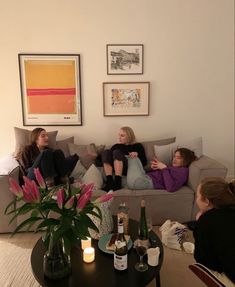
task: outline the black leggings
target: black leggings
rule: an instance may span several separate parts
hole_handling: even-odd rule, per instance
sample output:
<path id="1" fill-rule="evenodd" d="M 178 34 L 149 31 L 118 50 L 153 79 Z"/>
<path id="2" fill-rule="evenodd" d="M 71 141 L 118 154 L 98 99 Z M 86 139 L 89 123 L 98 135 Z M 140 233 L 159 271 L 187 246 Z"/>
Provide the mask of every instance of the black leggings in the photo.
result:
<path id="1" fill-rule="evenodd" d="M 112 151 L 110 150 L 105 150 L 102 154 L 102 162 L 111 165 L 113 168 L 114 164 L 114 160 L 122 161 L 123 163 L 123 170 L 122 174 L 125 175 L 127 175 L 127 171 L 128 163 L 127 159 L 125 155 L 122 151 L 117 149 L 117 150 Z"/>
<path id="2" fill-rule="evenodd" d="M 42 151 L 36 159 L 34 163 L 30 169 L 28 171 L 27 177 L 31 179 L 35 179 L 34 170 L 34 168 L 39 168 L 39 169 L 41 173 L 44 178 L 51 177 L 56 178 L 60 178 L 70 174 L 74 168 L 77 162 L 79 157 L 76 154 L 72 156 L 66 157 L 66 158 L 61 150 L 55 150 L 47 149 L 43 151 Z"/>

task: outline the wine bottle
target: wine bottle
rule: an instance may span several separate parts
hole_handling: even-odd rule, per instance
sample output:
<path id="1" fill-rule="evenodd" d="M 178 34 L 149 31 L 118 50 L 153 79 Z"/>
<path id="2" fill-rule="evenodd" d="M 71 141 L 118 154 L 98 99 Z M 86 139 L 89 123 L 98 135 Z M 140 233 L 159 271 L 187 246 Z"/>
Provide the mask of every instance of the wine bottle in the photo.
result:
<path id="1" fill-rule="evenodd" d="M 145 200 L 142 200 L 141 203 L 141 211 L 139 227 L 139 238 L 140 240 L 144 240 L 148 241 L 149 237 L 148 230 L 147 222 L 145 212 Z"/>
<path id="2" fill-rule="evenodd" d="M 124 236 L 124 229 L 123 222 L 121 219 L 118 223 L 118 236 L 115 242 L 114 261 L 114 268 L 119 271 L 122 271 L 127 269 L 127 254 L 128 250 L 127 246 L 127 242 Z"/>

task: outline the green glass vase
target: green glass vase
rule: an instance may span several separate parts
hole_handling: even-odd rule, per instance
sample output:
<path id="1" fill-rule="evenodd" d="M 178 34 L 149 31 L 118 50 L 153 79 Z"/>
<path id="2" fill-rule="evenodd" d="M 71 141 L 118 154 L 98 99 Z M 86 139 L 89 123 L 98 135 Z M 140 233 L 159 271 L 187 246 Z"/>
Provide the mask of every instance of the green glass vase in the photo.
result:
<path id="1" fill-rule="evenodd" d="M 53 233 L 50 236 L 49 246 L 44 256 L 43 265 L 44 276 L 50 279 L 60 279 L 68 276 L 71 272 L 71 267 L 70 254 L 65 253 L 64 242 L 62 238 L 54 242 Z"/>

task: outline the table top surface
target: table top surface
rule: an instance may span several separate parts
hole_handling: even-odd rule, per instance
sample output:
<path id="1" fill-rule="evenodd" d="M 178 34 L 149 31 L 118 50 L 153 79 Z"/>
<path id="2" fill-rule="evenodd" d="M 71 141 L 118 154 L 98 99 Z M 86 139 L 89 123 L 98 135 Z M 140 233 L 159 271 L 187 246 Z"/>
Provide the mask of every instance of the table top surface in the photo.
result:
<path id="1" fill-rule="evenodd" d="M 157 267 L 153 267 L 149 266 L 148 270 L 144 272 L 140 272 L 136 271 L 134 266 L 140 260 L 134 248 L 131 248 L 128 253 L 128 270 L 124 271 L 116 271 L 113 266 L 113 255 L 105 253 L 99 249 L 97 240 L 92 240 L 92 245 L 95 249 L 95 261 L 91 263 L 83 263 L 83 254 L 80 246 L 73 247 L 71 254 L 72 270 L 71 275 L 63 279 L 57 280 L 50 280 L 44 277 L 43 268 L 43 257 L 45 252 L 45 248 L 42 239 L 38 240 L 32 251 L 31 258 L 31 265 L 33 274 L 36 279 L 42 286 L 55 287 L 81 287 L 100 286 L 104 287 L 113 286 L 117 286 L 140 287 L 145 286 L 154 279 L 159 272 L 163 261 L 163 247 L 161 242 L 157 235 L 152 230 L 150 233 L 150 238 L 153 239 L 155 246 L 159 246 L 160 252 L 159 263 Z M 129 228 L 129 232 L 133 241 L 137 238 L 138 230 L 138 222 L 130 219 Z M 145 261 L 148 259 L 145 255 Z"/>

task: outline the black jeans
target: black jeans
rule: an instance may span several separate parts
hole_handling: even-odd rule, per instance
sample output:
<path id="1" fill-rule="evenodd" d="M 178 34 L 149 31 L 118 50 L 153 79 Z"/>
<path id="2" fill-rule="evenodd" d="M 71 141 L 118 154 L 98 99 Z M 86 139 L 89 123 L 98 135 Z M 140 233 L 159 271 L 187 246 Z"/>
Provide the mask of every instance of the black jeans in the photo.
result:
<path id="1" fill-rule="evenodd" d="M 41 173 L 44 178 L 51 177 L 58 179 L 70 174 L 74 168 L 79 158 L 77 154 L 70 156 L 65 158 L 64 153 L 60 150 L 56 150 L 46 149 L 41 152 L 30 169 L 28 170 L 27 177 L 31 179 L 31 180 L 35 180 L 34 169 L 35 168 L 39 168 L 39 169 Z"/>
<path id="2" fill-rule="evenodd" d="M 127 159 L 124 153 L 120 150 L 115 150 L 113 151 L 109 150 L 105 150 L 102 154 L 102 162 L 105 163 L 109 164 L 113 167 L 114 160 L 122 161 L 123 163 L 123 170 L 122 174 L 125 175 L 127 175 L 127 171 L 128 163 Z"/>

